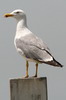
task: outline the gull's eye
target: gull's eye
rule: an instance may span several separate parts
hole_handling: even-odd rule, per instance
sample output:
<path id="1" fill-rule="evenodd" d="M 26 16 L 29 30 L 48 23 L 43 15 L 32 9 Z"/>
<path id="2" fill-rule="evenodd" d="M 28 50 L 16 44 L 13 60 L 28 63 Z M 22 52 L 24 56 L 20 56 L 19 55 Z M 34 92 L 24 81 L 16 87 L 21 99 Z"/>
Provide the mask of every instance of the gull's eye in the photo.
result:
<path id="1" fill-rule="evenodd" d="M 19 14 L 21 12 L 17 11 L 16 14 Z"/>

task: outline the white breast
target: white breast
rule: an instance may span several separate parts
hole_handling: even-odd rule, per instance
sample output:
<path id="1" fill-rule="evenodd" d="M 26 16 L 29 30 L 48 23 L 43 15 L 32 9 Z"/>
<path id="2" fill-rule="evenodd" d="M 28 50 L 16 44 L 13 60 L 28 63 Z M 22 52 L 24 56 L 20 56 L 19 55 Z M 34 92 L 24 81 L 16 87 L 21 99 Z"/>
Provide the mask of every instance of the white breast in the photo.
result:
<path id="1" fill-rule="evenodd" d="M 15 40 L 17 38 L 18 39 L 27 35 L 32 34 L 32 32 L 28 29 L 25 27 L 23 28 L 22 28 L 16 31 L 16 33 Z"/>
<path id="2" fill-rule="evenodd" d="M 30 34 L 32 34 L 30 30 L 26 28 L 22 28 L 18 30 L 17 29 L 14 41 L 15 49 L 16 47 L 17 53 L 18 51 L 20 55 L 24 55 L 23 51 L 19 48 L 17 46 L 16 40 L 19 40 L 20 38 Z"/>

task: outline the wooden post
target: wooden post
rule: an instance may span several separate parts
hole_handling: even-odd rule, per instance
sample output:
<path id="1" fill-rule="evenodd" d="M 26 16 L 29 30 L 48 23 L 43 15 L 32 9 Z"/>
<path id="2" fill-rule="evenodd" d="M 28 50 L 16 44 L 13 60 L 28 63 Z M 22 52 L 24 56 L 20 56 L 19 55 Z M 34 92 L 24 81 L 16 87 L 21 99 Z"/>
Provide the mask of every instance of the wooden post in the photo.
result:
<path id="1" fill-rule="evenodd" d="M 10 88 L 11 100 L 48 100 L 47 93 L 47 78 L 46 77 L 42 77 L 40 78 L 31 78 L 17 79 L 11 79 L 10 82 Z"/>

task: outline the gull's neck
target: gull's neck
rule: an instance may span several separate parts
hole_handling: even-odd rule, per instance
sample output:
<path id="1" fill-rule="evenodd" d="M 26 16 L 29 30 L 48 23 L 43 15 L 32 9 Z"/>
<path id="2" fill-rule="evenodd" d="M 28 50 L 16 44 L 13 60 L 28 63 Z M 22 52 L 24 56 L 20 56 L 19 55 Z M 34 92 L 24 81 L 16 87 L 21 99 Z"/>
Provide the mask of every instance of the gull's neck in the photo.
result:
<path id="1" fill-rule="evenodd" d="M 17 21 L 17 26 L 16 31 L 19 31 L 23 28 L 27 27 L 27 23 L 26 16 L 25 17 Z"/>
<path id="2" fill-rule="evenodd" d="M 27 24 L 26 17 L 23 17 L 25 18 L 20 18 L 22 19 L 18 20 L 17 21 L 16 34 L 15 39 L 18 38 L 25 36 L 29 34 L 32 34 L 32 32 L 28 29 Z"/>

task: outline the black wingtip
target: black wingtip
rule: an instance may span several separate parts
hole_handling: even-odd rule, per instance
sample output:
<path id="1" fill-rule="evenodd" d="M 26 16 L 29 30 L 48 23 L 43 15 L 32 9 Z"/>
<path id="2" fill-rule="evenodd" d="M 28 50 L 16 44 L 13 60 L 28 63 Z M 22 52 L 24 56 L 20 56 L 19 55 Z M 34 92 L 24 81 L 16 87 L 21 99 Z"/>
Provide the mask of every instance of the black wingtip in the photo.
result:
<path id="1" fill-rule="evenodd" d="M 63 68 L 62 67 L 64 66 L 60 64 L 59 67 Z"/>
<path id="2" fill-rule="evenodd" d="M 53 61 L 57 64 L 55 65 L 62 68 L 64 66 L 61 64 L 53 58 Z"/>
<path id="3" fill-rule="evenodd" d="M 62 68 L 64 65 L 59 66 Z"/>

